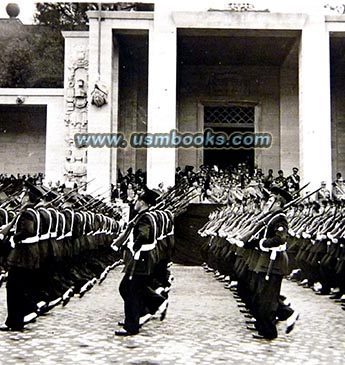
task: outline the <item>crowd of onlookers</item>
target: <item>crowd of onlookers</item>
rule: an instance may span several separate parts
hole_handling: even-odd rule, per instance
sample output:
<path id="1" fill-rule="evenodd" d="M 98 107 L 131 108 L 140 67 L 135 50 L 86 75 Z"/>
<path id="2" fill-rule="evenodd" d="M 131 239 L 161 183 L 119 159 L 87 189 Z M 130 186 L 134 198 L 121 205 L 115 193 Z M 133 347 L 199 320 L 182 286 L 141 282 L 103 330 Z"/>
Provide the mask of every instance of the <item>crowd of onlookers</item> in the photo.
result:
<path id="1" fill-rule="evenodd" d="M 294 197 L 309 194 L 307 186 L 301 186 L 298 167 L 293 167 L 290 173 L 286 175 L 283 170 L 278 170 L 276 175 L 271 168 L 265 174 L 261 168 L 255 168 L 251 170 L 247 165 L 240 163 L 236 167 L 221 169 L 216 166 L 201 166 L 199 170 L 195 171 L 193 166 L 187 166 L 183 169 L 179 168 L 176 169 L 176 182 L 184 178 L 199 187 L 200 191 L 200 202 L 207 202 L 225 204 L 230 203 L 234 199 L 240 200 L 246 202 L 249 198 L 252 200 L 261 200 L 274 185 L 287 191 Z M 345 183 L 341 173 L 338 172 L 335 179 L 332 183 L 331 189 L 327 188 L 326 181 L 320 181 L 320 188 L 316 194 L 307 199 L 307 201 L 332 201 L 340 204 L 345 202 Z"/>
<path id="2" fill-rule="evenodd" d="M 242 192 L 249 188 L 269 189 L 274 184 L 287 189 L 292 193 L 299 191 L 300 178 L 298 174 L 298 169 L 294 168 L 290 176 L 285 177 L 281 169 L 275 177 L 271 168 L 265 176 L 261 168 L 250 170 L 248 166 L 244 164 L 239 164 L 235 167 L 222 169 L 215 166 L 202 165 L 197 171 L 193 166 L 177 167 L 175 174 L 175 184 L 179 184 L 182 181 L 188 181 L 189 184 L 197 187 L 200 191 L 200 202 L 226 203 L 228 198 L 229 192 L 234 189 Z M 118 177 L 117 184 L 112 189 L 112 199 L 120 199 L 125 202 L 131 202 L 134 198 L 138 189 L 146 185 L 146 173 L 141 170 L 133 171 L 130 167 L 125 174 L 118 172 Z M 172 187 L 164 186 L 162 181 L 154 190 L 159 194 L 163 193 Z"/>
<path id="3" fill-rule="evenodd" d="M 298 167 L 294 167 L 291 172 L 286 175 L 283 170 L 279 170 L 276 174 L 271 168 L 266 173 L 260 168 L 249 168 L 245 163 L 240 163 L 236 166 L 225 168 L 220 168 L 214 164 L 214 166 L 202 165 L 197 169 L 193 166 L 177 167 L 175 174 L 175 184 L 178 184 L 182 181 L 186 181 L 192 186 L 199 190 L 200 194 L 198 201 L 204 203 L 213 203 L 226 204 L 235 198 L 239 198 L 245 202 L 248 197 L 261 199 L 263 194 L 274 185 L 284 189 L 294 196 L 300 195 L 300 179 Z M 146 188 L 146 183 L 147 179 L 146 172 L 140 169 L 134 171 L 131 167 L 124 173 L 118 169 L 117 183 L 111 185 L 111 201 L 120 201 L 131 204 L 135 199 L 136 195 Z M 13 175 L 2 173 L 0 176 L 0 187 L 9 185 L 16 186 L 24 181 L 28 181 L 35 185 L 44 185 L 53 190 L 63 192 L 66 187 L 66 183 L 59 181 L 54 182 L 46 180 L 43 173 L 29 174 L 21 174 Z M 317 193 L 313 200 L 326 200 L 330 199 L 341 202 L 345 200 L 345 185 L 341 173 L 337 173 L 330 191 L 326 186 L 326 182 L 321 182 L 321 188 Z M 173 187 L 165 186 L 162 181 L 156 188 L 152 189 L 159 195 L 171 189 Z M 73 188 L 77 187 L 77 183 L 72 186 L 67 187 Z M 10 188 L 7 192 L 11 192 Z"/>
<path id="4" fill-rule="evenodd" d="M 194 171 L 194 166 L 186 166 L 184 170 L 180 168 L 176 168 L 176 182 L 183 178 L 187 178 L 192 183 L 197 185 L 200 189 L 200 202 L 206 202 L 226 204 L 231 201 L 234 196 L 244 201 L 249 195 L 258 198 L 262 198 L 263 192 L 270 189 L 272 185 L 278 186 L 288 191 L 292 194 L 298 194 L 300 187 L 300 178 L 298 174 L 298 168 L 293 168 L 292 173 L 285 178 L 283 170 L 279 170 L 276 176 L 271 168 L 265 175 L 263 170 L 259 168 L 250 169 L 245 163 L 240 163 L 235 167 L 221 169 L 216 166 L 210 166 L 202 165 L 198 171 Z"/>
<path id="5" fill-rule="evenodd" d="M 44 174 L 42 173 L 29 174 L 31 173 L 26 174 L 21 174 L 19 173 L 15 175 L 11 174 L 4 173 L 0 173 L 0 184 L 8 184 L 20 181 L 28 181 L 36 185 L 38 185 L 42 184 L 44 179 Z"/>

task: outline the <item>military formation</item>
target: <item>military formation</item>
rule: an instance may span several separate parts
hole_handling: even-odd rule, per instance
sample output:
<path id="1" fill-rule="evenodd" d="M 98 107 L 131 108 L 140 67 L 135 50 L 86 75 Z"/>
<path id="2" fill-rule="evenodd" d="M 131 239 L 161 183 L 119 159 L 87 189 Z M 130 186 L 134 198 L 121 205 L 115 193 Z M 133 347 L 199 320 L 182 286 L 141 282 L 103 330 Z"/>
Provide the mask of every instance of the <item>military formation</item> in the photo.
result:
<path id="1" fill-rule="evenodd" d="M 125 275 L 119 290 L 124 302 L 124 320 L 120 319 L 119 324 L 124 327 L 115 333 L 120 336 L 137 334 L 140 327 L 157 313 L 162 321 L 168 309 L 168 295 L 172 280 L 169 268 L 174 247 L 174 217 L 184 210 L 196 193 L 187 181 L 182 182 L 165 193 L 159 194 L 142 185 L 136 191 L 130 214 L 133 218 L 129 223 L 124 220 L 118 205 L 100 198 L 102 194 L 94 197 L 85 193 L 87 183 L 81 186 L 67 189 L 59 185 L 54 188 L 49 188 L 31 179 L 13 179 L 2 180 L 0 187 L 1 202 L 0 207 L 0 249 L 1 283 L 6 282 L 7 302 L 7 317 L 0 330 L 5 331 L 20 331 L 29 323 L 61 304 L 65 307 L 73 295 L 82 297 L 95 285 L 103 282 L 110 270 L 123 263 Z"/>
<path id="2" fill-rule="evenodd" d="M 208 222 L 199 230 L 199 234 L 206 239 L 202 249 L 202 255 L 206 272 L 213 273 L 218 280 L 225 282 L 225 288 L 230 289 L 240 304 L 241 310 L 247 318 L 248 329 L 255 331 L 252 337 L 272 340 L 278 336 L 276 328 L 277 321 L 286 321 L 286 333 L 291 332 L 299 316 L 287 299 L 280 292 L 283 277 L 298 281 L 300 285 L 313 288 L 316 294 L 327 295 L 341 304 L 345 310 L 345 268 L 344 264 L 345 254 L 344 246 L 345 230 L 343 215 L 344 211 L 345 191 L 340 173 L 333 184 L 332 194 L 326 187 L 325 181 L 317 191 L 303 193 L 299 183 L 298 169 L 294 168 L 289 184 L 281 171 L 275 179 L 271 172 L 265 177 L 252 176 L 243 186 L 238 178 L 231 182 L 222 194 L 216 191 L 216 200 L 220 195 L 225 197 L 220 208 L 210 214 Z M 214 174 L 214 179 L 219 182 L 221 176 Z"/>
<path id="3" fill-rule="evenodd" d="M 253 330 L 255 338 L 272 340 L 278 336 L 277 321 L 286 321 L 286 333 L 292 332 L 299 315 L 280 291 L 283 277 L 298 281 L 300 285 L 313 288 L 316 294 L 329 295 L 345 309 L 345 249 L 344 203 L 345 191 L 342 175 L 338 174 L 331 193 L 322 181 L 320 188 L 312 192 L 305 192 L 307 185 L 301 187 L 297 167 L 287 179 L 281 170 L 275 178 L 271 169 L 265 177 L 259 168 L 252 174 L 242 165 L 233 173 L 216 168 L 202 167 L 196 173 L 190 166 L 182 172 L 177 170 L 177 184 L 166 190 L 149 190 L 144 183 L 136 185 L 128 178 L 126 197 L 130 210 L 128 223 L 124 220 L 119 206 L 100 197 L 86 194 L 86 184 L 67 189 L 63 186 L 47 187 L 31 179 L 9 179 L 0 181 L 0 249 L 1 283 L 6 281 L 7 299 L 7 319 L 0 329 L 4 331 L 20 331 L 27 324 L 59 305 L 67 305 L 73 295 L 81 297 L 95 285 L 102 283 L 111 269 L 123 263 L 125 272 L 119 288 L 124 305 L 124 317 L 119 319 L 116 336 L 132 336 L 138 334 L 142 326 L 152 318 L 157 317 L 164 321 L 168 307 L 168 297 L 173 277 L 169 269 L 174 252 L 174 218 L 183 212 L 191 201 L 219 203 L 219 208 L 210 214 L 208 222 L 199 231 L 205 243 L 201 248 L 205 270 L 224 282 L 226 288 L 232 291 L 247 319 L 248 329 Z"/>
<path id="4" fill-rule="evenodd" d="M 5 323 L 0 327 L 1 331 L 20 331 L 28 323 L 60 304 L 66 305 L 74 294 L 81 297 L 97 283 L 102 283 L 108 272 L 121 262 L 120 256 L 111 247 L 113 240 L 120 233 L 122 224 L 120 215 L 112 206 L 90 196 L 79 194 L 76 189 L 60 192 L 35 185 L 28 180 L 18 180 L 1 186 L 3 200 L 0 207 L 0 239 L 2 275 L 2 281 L 6 281 L 7 301 L 7 317 Z"/>

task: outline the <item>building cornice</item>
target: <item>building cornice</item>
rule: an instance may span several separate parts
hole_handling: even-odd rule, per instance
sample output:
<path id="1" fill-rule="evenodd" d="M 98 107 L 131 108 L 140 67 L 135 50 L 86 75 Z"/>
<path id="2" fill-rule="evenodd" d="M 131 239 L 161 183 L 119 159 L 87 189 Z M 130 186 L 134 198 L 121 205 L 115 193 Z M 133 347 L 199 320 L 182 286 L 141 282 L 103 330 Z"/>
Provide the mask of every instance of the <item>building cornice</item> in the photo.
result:
<path id="1" fill-rule="evenodd" d="M 97 19 L 101 16 L 101 19 L 128 19 L 132 20 L 136 19 L 141 20 L 153 20 L 154 18 L 154 12 L 147 12 L 131 11 L 133 12 L 125 11 L 100 11 L 102 12 L 96 11 L 88 11 L 87 14 L 90 20 L 91 19 Z"/>

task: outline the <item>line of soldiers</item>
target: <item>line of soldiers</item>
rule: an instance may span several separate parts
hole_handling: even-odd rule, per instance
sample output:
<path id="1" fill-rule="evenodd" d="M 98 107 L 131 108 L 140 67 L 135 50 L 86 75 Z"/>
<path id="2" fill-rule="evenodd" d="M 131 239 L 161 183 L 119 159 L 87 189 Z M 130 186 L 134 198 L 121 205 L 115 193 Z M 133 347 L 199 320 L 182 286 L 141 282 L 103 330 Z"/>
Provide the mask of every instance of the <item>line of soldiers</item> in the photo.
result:
<path id="1" fill-rule="evenodd" d="M 113 207 L 89 195 L 80 195 L 75 189 L 62 194 L 25 182 L 23 186 L 19 186 L 17 191 L 13 192 L 5 186 L 0 186 L 3 193 L 6 189 L 9 196 L 0 206 L 0 250 L 1 266 L 6 270 L 7 284 L 7 319 L 0 329 L 18 331 L 22 330 L 24 326 L 61 303 L 65 306 L 75 293 L 81 297 L 97 283 L 102 283 L 108 272 L 121 262 L 120 255 L 111 248 L 111 244 L 121 231 L 120 215 Z"/>
<path id="2" fill-rule="evenodd" d="M 125 318 L 117 323 L 124 328 L 115 331 L 116 336 L 130 336 L 138 334 L 141 327 L 156 314 L 160 315 L 160 320 L 164 320 L 168 306 L 168 299 L 172 278 L 169 268 L 174 250 L 174 217 L 182 212 L 188 204 L 196 195 L 195 188 L 191 187 L 187 180 L 183 180 L 168 192 L 164 193 L 160 196 L 152 190 L 145 189 L 136 197 L 134 209 L 137 214 L 129 224 L 126 230 L 113 243 L 123 251 L 125 265 L 124 276 L 120 284 L 119 290 L 124 302 L 124 310 Z"/>
<path id="3" fill-rule="evenodd" d="M 218 278 L 229 282 L 226 287 L 232 290 L 236 290 L 236 297 L 241 301 L 242 311 L 250 319 L 247 323 L 249 329 L 257 331 L 253 338 L 272 340 L 278 336 L 276 325 L 277 319 L 281 321 L 287 321 L 286 332 L 291 332 L 299 316 L 298 312 L 294 311 L 281 293 L 281 285 L 283 277 L 289 273 L 288 258 L 286 251 L 287 247 L 288 223 L 284 208 L 291 204 L 292 196 L 284 190 L 278 187 L 272 187 L 266 198 L 266 202 L 262 206 L 262 200 L 252 200 L 253 204 L 243 204 L 239 198 L 232 204 L 212 213 L 209 222 L 199 230 L 199 235 L 210 238 L 202 248 L 206 271 L 215 272 Z"/>
<path id="4" fill-rule="evenodd" d="M 345 235 L 344 205 L 336 204 L 329 200 L 324 200 L 320 203 L 316 201 L 310 204 L 302 204 L 292 210 L 289 215 L 289 254 L 292 258 L 291 263 L 291 267 L 293 271 L 289 278 L 297 281 L 304 286 L 313 288 L 316 294 L 327 295 L 331 294 L 331 298 L 343 303 L 341 308 L 345 310 Z"/>
<path id="5" fill-rule="evenodd" d="M 277 236 L 274 241 L 287 243 L 280 247 L 284 255 L 271 246 L 270 251 L 271 260 L 267 262 L 267 254 L 262 244 L 268 238 L 262 236 L 263 232 L 267 235 L 272 227 L 260 228 L 263 217 L 263 209 L 268 191 L 257 185 L 252 187 L 248 186 L 244 189 L 232 188 L 229 192 L 229 204 L 210 215 L 210 221 L 198 232 L 203 236 L 211 237 L 202 249 L 204 257 L 206 271 L 215 273 L 218 280 L 228 281 L 225 287 L 232 290 L 236 287 L 237 292 L 245 304 L 243 311 L 249 310 L 251 316 L 254 316 L 256 325 L 260 316 L 257 312 L 261 301 L 265 303 L 264 295 L 257 292 L 263 289 L 257 283 L 258 277 L 266 271 L 265 277 L 272 281 L 272 274 L 278 264 L 278 271 L 282 276 L 291 273 L 287 278 L 296 281 L 301 285 L 313 288 L 316 294 L 328 295 L 340 304 L 345 311 L 345 210 L 344 205 L 345 197 L 341 176 L 333 184 L 332 199 L 325 182 L 321 183 L 321 188 L 303 198 L 297 198 L 284 209 L 285 223 L 279 226 L 280 232 L 270 232 Z M 286 298 L 279 296 L 275 314 L 278 319 L 287 319 L 287 333 L 291 330 L 298 316 L 293 310 L 287 318 Z M 270 338 L 275 337 L 266 332 L 263 337 Z M 286 255 L 289 261 L 281 260 L 281 256 Z M 262 257 L 266 257 L 265 265 L 262 265 Z M 273 303 L 265 304 L 268 309 Z"/>

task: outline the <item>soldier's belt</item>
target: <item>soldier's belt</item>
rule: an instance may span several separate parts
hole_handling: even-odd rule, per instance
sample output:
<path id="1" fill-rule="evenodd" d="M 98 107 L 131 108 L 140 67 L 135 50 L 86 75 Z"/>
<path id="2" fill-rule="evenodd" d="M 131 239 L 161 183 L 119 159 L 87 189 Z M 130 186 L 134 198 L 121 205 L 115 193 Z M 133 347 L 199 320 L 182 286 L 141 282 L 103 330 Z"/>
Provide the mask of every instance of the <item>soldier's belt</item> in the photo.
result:
<path id="1" fill-rule="evenodd" d="M 154 241 L 154 242 L 150 244 L 146 244 L 142 245 L 140 249 L 136 252 L 134 254 L 134 259 L 137 260 L 140 258 L 140 254 L 141 252 L 145 252 L 152 251 L 156 246 L 156 241 Z"/>
<path id="2" fill-rule="evenodd" d="M 263 246 L 263 242 L 264 243 L 266 239 L 264 238 L 260 240 L 259 245 L 261 251 L 266 252 L 276 252 L 274 253 L 286 251 L 287 247 L 287 243 L 286 242 L 283 244 L 279 246 L 270 248 L 266 247 Z"/>

